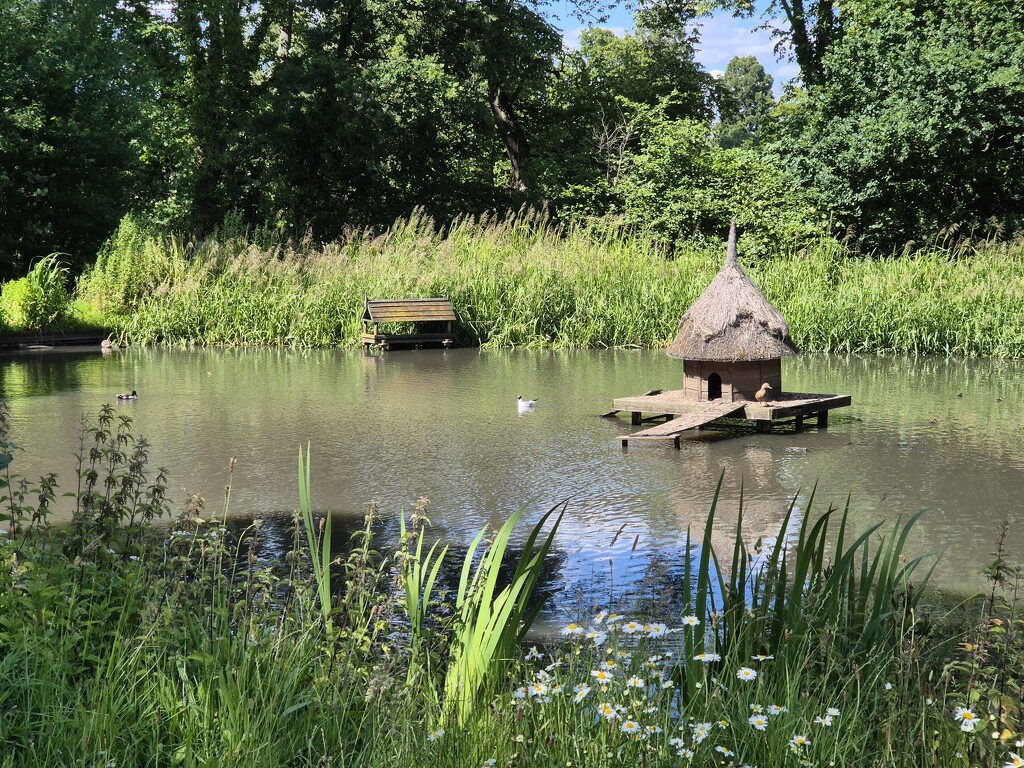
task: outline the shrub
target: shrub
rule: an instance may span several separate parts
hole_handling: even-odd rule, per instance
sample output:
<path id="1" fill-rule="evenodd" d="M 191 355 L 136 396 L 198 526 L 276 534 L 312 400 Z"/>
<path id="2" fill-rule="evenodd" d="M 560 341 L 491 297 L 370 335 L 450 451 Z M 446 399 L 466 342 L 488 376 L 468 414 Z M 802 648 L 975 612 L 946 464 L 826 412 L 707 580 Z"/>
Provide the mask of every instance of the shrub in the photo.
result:
<path id="1" fill-rule="evenodd" d="M 38 303 L 31 284 L 27 276 L 19 279 L 5 283 L 0 294 L 0 312 L 3 316 L 6 325 L 13 330 L 25 330 L 31 327 L 30 316 L 31 308 Z"/>
<path id="2" fill-rule="evenodd" d="M 59 261 L 58 254 L 51 254 L 37 262 L 26 277 L 6 283 L 0 293 L 0 313 L 11 330 L 40 330 L 58 326 L 64 320 L 70 301 L 67 285 L 67 267 Z"/>

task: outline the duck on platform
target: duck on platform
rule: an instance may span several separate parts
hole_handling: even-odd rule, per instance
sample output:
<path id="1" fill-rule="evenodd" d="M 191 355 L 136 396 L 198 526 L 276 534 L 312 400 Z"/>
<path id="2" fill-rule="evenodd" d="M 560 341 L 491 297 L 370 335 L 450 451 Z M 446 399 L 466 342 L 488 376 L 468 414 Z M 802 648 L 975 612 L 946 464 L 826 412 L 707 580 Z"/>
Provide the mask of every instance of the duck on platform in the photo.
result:
<path id="1" fill-rule="evenodd" d="M 765 382 L 757 392 L 755 393 L 754 398 L 757 402 L 766 402 L 772 400 L 772 389 L 773 389 L 769 383 Z"/>
<path id="2" fill-rule="evenodd" d="M 118 400 L 134 400 L 138 398 L 137 391 L 133 390 L 129 393 L 120 393 L 116 396 Z"/>
<path id="3" fill-rule="evenodd" d="M 522 395 L 517 395 L 517 404 L 519 412 L 523 412 L 532 410 L 537 402 L 537 399 L 528 400 L 524 399 Z"/>

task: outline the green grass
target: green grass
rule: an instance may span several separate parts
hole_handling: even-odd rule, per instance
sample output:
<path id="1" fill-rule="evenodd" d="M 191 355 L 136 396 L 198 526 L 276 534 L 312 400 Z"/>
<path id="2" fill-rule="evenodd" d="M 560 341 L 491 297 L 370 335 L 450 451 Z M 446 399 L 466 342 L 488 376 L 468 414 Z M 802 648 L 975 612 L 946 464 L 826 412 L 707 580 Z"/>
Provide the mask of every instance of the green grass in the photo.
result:
<path id="1" fill-rule="evenodd" d="M 1024 619 L 1020 604 L 1021 573 L 1000 555 L 1008 528 L 999 532 L 988 592 L 937 613 L 924 596 L 930 561 L 907 559 L 902 547 L 916 519 L 853 535 L 843 509 L 816 510 L 813 498 L 800 501 L 805 521 L 794 540 L 749 550 L 737 536 L 732 552 L 711 551 L 717 500 L 688 548 L 683 615 L 660 615 L 657 600 L 643 614 L 582 611 L 560 634 L 526 648 L 537 570 L 552 545 L 558 506 L 538 522 L 516 564 L 503 551 L 516 516 L 498 532 L 483 532 L 465 559 L 459 585 L 440 583 L 441 547 L 423 555 L 423 509 L 418 509 L 397 553 L 376 551 L 374 508 L 345 555 L 330 551 L 326 515 L 314 512 L 309 455 L 300 454 L 298 505 L 289 553 L 268 562 L 259 519 L 234 534 L 229 526 L 230 477 L 222 509 L 211 510 L 195 495 L 172 523 L 162 496 L 167 474 L 149 469 L 146 442 L 132 435 L 131 420 L 104 408 L 82 434 L 75 518 L 66 528 L 49 525 L 49 509 L 59 487 L 52 475 L 35 484 L 15 475 L 16 451 L 7 432 L 7 406 L 0 403 L 0 740 L 0 766 L 395 766 L 593 766 L 942 766 L 1013 765 L 1022 739 L 1021 711 L 1024 680 Z"/>
<path id="2" fill-rule="evenodd" d="M 711 281 L 726 251 L 680 245 L 668 261 L 647 237 L 625 233 L 611 222 L 567 229 L 556 228 L 539 216 L 523 215 L 511 220 L 458 221 L 441 235 L 430 220 L 414 215 L 382 233 L 354 231 L 344 240 L 323 245 L 254 243 L 239 239 L 196 243 L 171 235 L 152 234 L 128 218 L 79 284 L 79 298 L 95 308 L 135 344 L 357 346 L 364 298 L 450 296 L 459 316 L 457 335 L 463 345 L 576 347 L 665 346 L 672 338 L 681 315 Z M 943 247 L 881 259 L 854 258 L 833 240 L 824 238 L 801 251 L 780 253 L 744 264 L 754 281 L 787 318 L 794 340 L 804 351 L 900 353 L 1003 357 L 1024 357 L 1024 244 L 991 242 L 953 252 Z"/>

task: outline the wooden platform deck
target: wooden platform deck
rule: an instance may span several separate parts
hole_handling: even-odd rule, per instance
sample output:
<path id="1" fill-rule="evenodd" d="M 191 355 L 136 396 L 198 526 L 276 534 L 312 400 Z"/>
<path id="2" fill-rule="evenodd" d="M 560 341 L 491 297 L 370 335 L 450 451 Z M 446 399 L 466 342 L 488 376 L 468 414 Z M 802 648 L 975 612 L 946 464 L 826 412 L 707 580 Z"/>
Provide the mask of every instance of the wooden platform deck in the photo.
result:
<path id="1" fill-rule="evenodd" d="M 667 392 L 620 398 L 613 400 L 613 410 L 605 416 L 629 411 L 632 424 L 638 425 L 658 416 L 668 419 L 665 423 L 619 437 L 624 447 L 631 440 L 672 440 L 677 449 L 680 445 L 680 435 L 686 431 L 708 425 L 722 418 L 740 418 L 752 422 L 759 432 L 767 432 L 773 423 L 792 419 L 798 432 L 803 429 L 805 416 L 816 418 L 816 426 L 820 429 L 827 428 L 828 410 L 851 405 L 851 395 L 796 393 L 780 393 L 774 400 L 763 403 L 744 401 L 725 402 L 721 401 L 699 402 L 685 399 L 683 389 Z"/>
<path id="2" fill-rule="evenodd" d="M 683 432 L 701 427 L 718 419 L 737 414 L 744 410 L 743 404 L 728 402 L 712 401 L 703 408 L 652 427 L 621 437 L 622 444 L 626 446 L 629 440 L 652 440 L 672 439 L 678 448 L 680 436 Z"/>

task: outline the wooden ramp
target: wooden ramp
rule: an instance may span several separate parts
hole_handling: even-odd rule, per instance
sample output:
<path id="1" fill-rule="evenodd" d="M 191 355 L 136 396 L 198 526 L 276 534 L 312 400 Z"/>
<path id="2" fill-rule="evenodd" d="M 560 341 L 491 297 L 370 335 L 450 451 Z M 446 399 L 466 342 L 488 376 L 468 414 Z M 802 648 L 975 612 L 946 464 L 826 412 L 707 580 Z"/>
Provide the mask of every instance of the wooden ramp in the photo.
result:
<path id="1" fill-rule="evenodd" d="M 699 410 L 692 412 L 658 425 L 627 435 L 623 435 L 620 439 L 623 446 L 627 446 L 629 440 L 663 440 L 670 439 L 674 441 L 675 447 L 679 448 L 679 436 L 685 431 L 697 428 L 721 418 L 744 412 L 745 403 L 739 402 L 721 402 L 717 401 L 708 404 Z"/>

